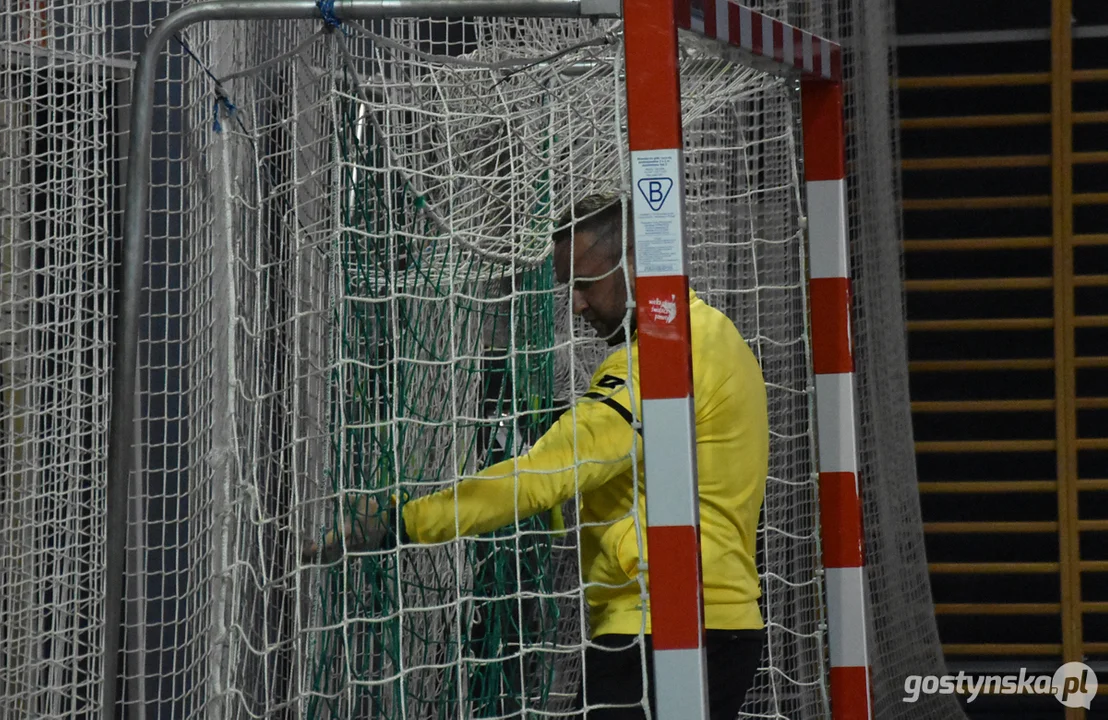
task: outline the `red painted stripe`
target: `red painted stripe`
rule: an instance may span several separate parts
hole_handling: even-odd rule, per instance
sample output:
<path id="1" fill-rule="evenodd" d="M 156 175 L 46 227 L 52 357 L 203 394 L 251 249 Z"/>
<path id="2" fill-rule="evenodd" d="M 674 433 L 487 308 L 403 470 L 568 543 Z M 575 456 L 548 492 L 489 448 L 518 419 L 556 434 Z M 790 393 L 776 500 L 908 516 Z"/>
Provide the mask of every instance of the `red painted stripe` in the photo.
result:
<path id="1" fill-rule="evenodd" d="M 792 28 L 793 38 L 793 51 L 794 55 L 791 61 L 793 65 L 796 69 L 803 70 L 804 66 L 803 47 L 803 32 L 798 28 Z"/>
<path id="2" fill-rule="evenodd" d="M 838 82 L 842 80 L 842 47 L 836 44 L 831 46 L 831 81 Z"/>
<path id="3" fill-rule="evenodd" d="M 637 326 L 639 348 L 640 392 L 643 399 L 687 398 L 692 393 L 692 376 L 688 297 L 688 278 L 684 276 L 644 276 L 636 279 Z M 671 311 L 677 313 L 672 318 Z"/>
<path id="4" fill-rule="evenodd" d="M 628 131 L 630 151 L 682 147 L 677 62 L 677 39 L 673 0 L 624 0 L 624 38 L 629 127 Z"/>
<path id="5" fill-rule="evenodd" d="M 781 22 L 774 20 L 772 24 L 774 48 L 774 58 L 779 61 L 784 61 L 784 39 L 786 31 L 786 26 Z"/>
<path id="6" fill-rule="evenodd" d="M 762 15 L 756 12 L 750 12 L 752 31 L 752 48 L 751 52 L 755 55 L 761 56 L 764 55 L 763 42 L 763 30 Z"/>
<path id="7" fill-rule="evenodd" d="M 741 15 L 738 4 L 726 0 L 728 10 L 729 38 L 728 43 L 736 47 L 741 47 Z"/>
<path id="8" fill-rule="evenodd" d="M 832 667 L 830 674 L 832 717 L 836 720 L 870 720 L 871 704 L 868 667 Z"/>
<path id="9" fill-rule="evenodd" d="M 802 94 L 802 125 L 803 129 L 805 177 L 807 181 L 838 180 L 845 178 L 845 154 L 843 112 L 843 92 L 841 83 L 809 79 L 804 79 L 801 84 Z"/>
<path id="10" fill-rule="evenodd" d="M 658 650 L 679 649 L 694 649 L 700 646 L 702 620 L 700 553 L 697 528 L 690 526 L 648 526 L 647 531 L 651 622 L 654 648 Z"/>
<path id="11" fill-rule="evenodd" d="M 728 0 L 701 0 L 701 6 L 703 10 L 704 26 L 705 36 L 712 38 L 718 38 L 716 23 L 716 2 L 728 2 Z"/>
<path id="12" fill-rule="evenodd" d="M 862 509 L 855 474 L 848 472 L 820 472 L 819 477 L 819 492 L 821 531 L 824 566 L 828 568 L 843 568 L 862 567 L 864 563 L 864 547 Z"/>
<path id="13" fill-rule="evenodd" d="M 674 0 L 675 8 L 675 18 L 678 26 L 685 29 L 690 29 L 691 25 L 691 0 Z"/>
<path id="14" fill-rule="evenodd" d="M 851 284 L 849 278 L 811 278 L 810 283 L 811 326 L 814 373 L 820 374 L 853 372 L 852 341 L 850 321 L 851 299 Z"/>
<path id="15" fill-rule="evenodd" d="M 812 44 L 813 68 L 812 72 L 815 77 L 822 78 L 823 70 L 823 63 L 822 44 L 819 38 L 813 35 Z"/>

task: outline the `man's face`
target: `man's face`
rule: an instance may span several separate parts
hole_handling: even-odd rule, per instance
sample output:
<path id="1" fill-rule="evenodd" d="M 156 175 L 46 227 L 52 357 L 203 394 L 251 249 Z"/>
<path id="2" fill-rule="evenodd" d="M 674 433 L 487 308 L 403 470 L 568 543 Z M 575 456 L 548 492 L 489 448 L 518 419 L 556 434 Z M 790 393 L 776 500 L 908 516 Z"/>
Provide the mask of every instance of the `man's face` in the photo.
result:
<path id="1" fill-rule="evenodd" d="M 622 324 L 627 311 L 628 287 L 619 257 L 614 257 L 608 245 L 603 242 L 598 243 L 594 233 L 586 231 L 577 231 L 571 240 L 560 242 L 555 246 L 554 263 L 556 280 L 560 283 L 568 283 L 572 277 L 572 308 L 574 313 L 583 317 L 609 345 L 616 345 L 624 341 Z"/>

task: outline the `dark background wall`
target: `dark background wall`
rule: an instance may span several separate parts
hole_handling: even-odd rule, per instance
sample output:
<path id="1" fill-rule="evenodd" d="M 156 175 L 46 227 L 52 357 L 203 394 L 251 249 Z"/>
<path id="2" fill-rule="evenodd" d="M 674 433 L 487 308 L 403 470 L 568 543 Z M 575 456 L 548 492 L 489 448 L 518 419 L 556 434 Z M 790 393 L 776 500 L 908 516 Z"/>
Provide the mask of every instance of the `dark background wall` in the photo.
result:
<path id="1" fill-rule="evenodd" d="M 1075 0 L 1069 8 L 1073 19 L 1072 64 L 1051 36 L 1053 14 L 1063 3 L 1044 0 L 898 0 L 897 9 L 906 285 L 912 400 L 921 496 L 934 601 L 948 663 L 954 672 L 1007 672 L 1018 667 L 1052 672 L 1065 659 L 1082 659 L 1104 672 L 1108 637 L 1105 519 L 1108 514 L 1105 398 L 1108 394 L 1105 274 L 1108 270 L 1108 167 L 1108 79 L 1099 69 L 1108 68 L 1108 2 Z M 979 699 L 967 707 L 972 717 L 1072 718 L 1056 700 Z M 1108 717 L 1108 700 L 1099 701 L 1087 717 Z M 1061 89 L 1072 87 L 1072 116 Z"/>

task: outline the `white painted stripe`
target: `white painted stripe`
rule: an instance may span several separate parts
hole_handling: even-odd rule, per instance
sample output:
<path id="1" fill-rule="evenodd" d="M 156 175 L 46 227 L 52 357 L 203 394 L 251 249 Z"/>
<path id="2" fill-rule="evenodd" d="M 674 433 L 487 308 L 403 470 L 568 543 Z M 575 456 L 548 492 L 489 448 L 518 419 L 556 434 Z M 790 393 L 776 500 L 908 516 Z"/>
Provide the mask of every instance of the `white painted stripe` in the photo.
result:
<path id="1" fill-rule="evenodd" d="M 818 450 L 819 450 L 819 472 L 857 472 L 854 388 L 853 373 L 817 374 L 815 378 Z M 649 443 L 644 441 L 644 447 L 649 447 Z"/>
<path id="2" fill-rule="evenodd" d="M 795 65 L 795 60 L 794 33 L 791 27 L 786 26 L 784 29 L 783 42 L 783 62 L 790 67 Z"/>
<path id="3" fill-rule="evenodd" d="M 718 39 L 724 42 L 730 42 L 730 36 L 729 9 L 732 3 L 728 0 L 716 0 L 715 8 L 716 16 L 716 35 Z"/>
<path id="4" fill-rule="evenodd" d="M 655 650 L 654 657 L 654 677 L 657 712 L 655 716 L 659 720 L 708 720 L 706 679 L 707 673 L 703 649 Z"/>
<path id="5" fill-rule="evenodd" d="M 698 497 L 694 483 L 695 453 L 695 431 L 693 398 L 687 397 L 672 399 L 643 399 L 644 454 L 646 477 L 646 493 L 648 520 L 651 526 L 696 526 L 699 520 Z"/>
<path id="6" fill-rule="evenodd" d="M 809 72 L 813 71 L 813 37 L 810 33 L 802 32 L 803 66 L 803 70 Z"/>
<path id="7" fill-rule="evenodd" d="M 705 30 L 705 21 L 702 13 L 696 12 L 692 12 L 690 15 L 690 29 L 703 35 L 706 35 Z"/>
<path id="8" fill-rule="evenodd" d="M 828 627 L 831 662 L 832 667 L 851 667 L 868 666 L 865 612 L 866 585 L 864 567 L 849 568 L 826 568 L 825 573 L 825 582 L 827 597 Z"/>
<path id="9" fill-rule="evenodd" d="M 753 27 L 753 22 L 751 10 L 745 7 L 739 6 L 740 34 L 740 46 L 745 49 L 749 50 L 753 49 L 752 31 Z"/>
<path id="10" fill-rule="evenodd" d="M 762 28 L 763 56 L 772 59 L 774 56 L 775 45 L 774 38 L 774 23 L 773 19 L 767 16 L 762 16 L 761 20 Z"/>
<path id="11" fill-rule="evenodd" d="M 831 76 L 831 49 L 829 41 L 825 39 L 820 39 L 820 45 L 822 76 L 829 79 Z"/>
<path id="12" fill-rule="evenodd" d="M 841 180 L 809 181 L 806 186 L 808 209 L 808 226 L 810 269 L 811 278 L 850 277 L 847 250 L 845 181 Z"/>

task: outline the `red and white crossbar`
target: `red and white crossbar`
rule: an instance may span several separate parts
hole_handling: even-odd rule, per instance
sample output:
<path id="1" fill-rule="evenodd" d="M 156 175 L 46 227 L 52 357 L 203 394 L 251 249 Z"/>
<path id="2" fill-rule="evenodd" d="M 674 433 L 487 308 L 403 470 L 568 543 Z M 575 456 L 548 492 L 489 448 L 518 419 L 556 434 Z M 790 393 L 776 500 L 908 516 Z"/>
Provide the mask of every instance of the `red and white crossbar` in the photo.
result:
<path id="1" fill-rule="evenodd" d="M 728 0 L 675 0 L 676 24 L 681 28 L 726 43 L 772 63 L 781 71 L 801 73 L 803 77 L 839 82 L 842 74 L 842 53 L 840 45 Z"/>
<path id="2" fill-rule="evenodd" d="M 624 0 L 624 32 L 635 233 L 636 296 L 644 440 L 655 695 L 659 720 L 709 720 L 703 635 L 703 606 L 699 543 L 699 521 L 684 211 L 684 184 L 677 34 L 678 27 L 730 44 L 780 72 L 801 75 L 805 175 L 808 204 L 812 345 L 815 370 L 821 513 L 831 661 L 831 701 L 834 720 L 869 720 L 873 717 L 868 656 L 862 518 L 857 471 L 856 424 L 850 318 L 851 301 L 845 197 L 845 156 L 841 46 L 727 0 Z M 658 311 L 676 303 L 677 313 Z"/>

